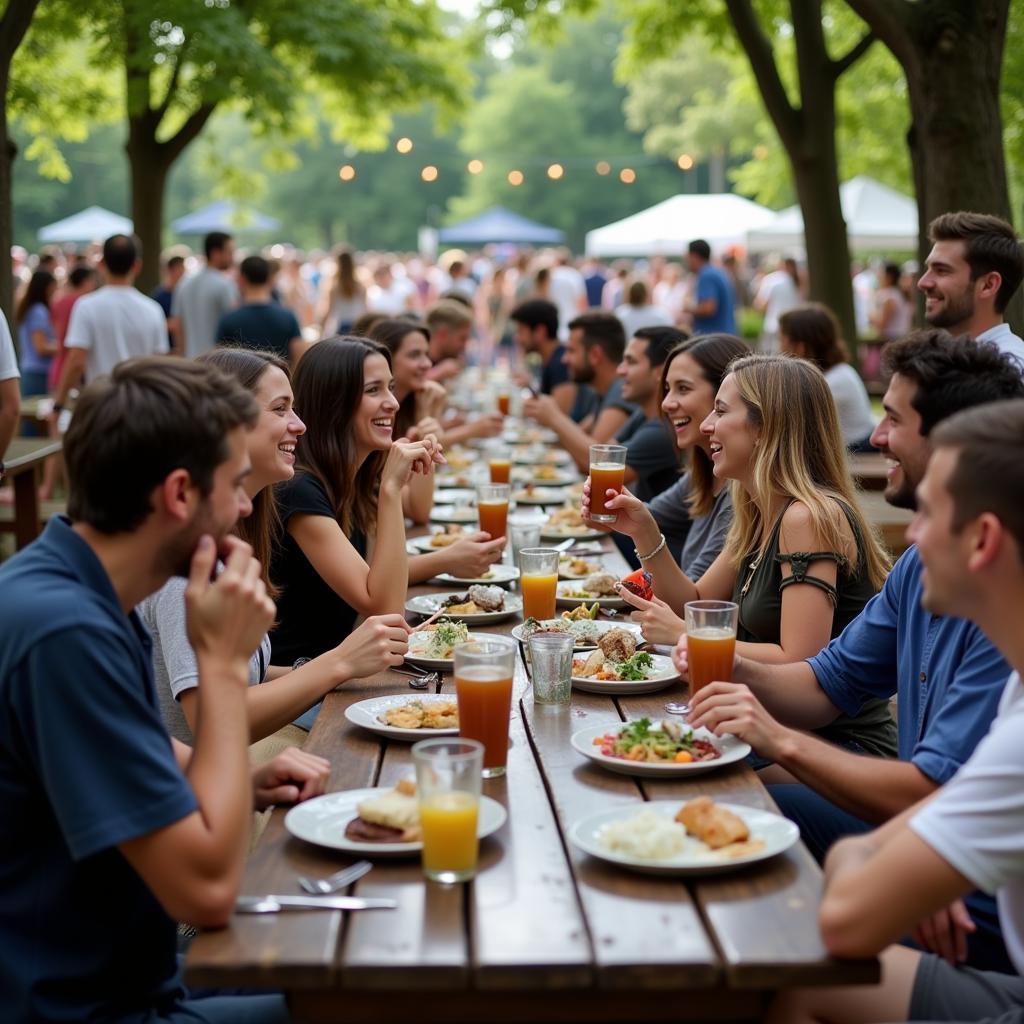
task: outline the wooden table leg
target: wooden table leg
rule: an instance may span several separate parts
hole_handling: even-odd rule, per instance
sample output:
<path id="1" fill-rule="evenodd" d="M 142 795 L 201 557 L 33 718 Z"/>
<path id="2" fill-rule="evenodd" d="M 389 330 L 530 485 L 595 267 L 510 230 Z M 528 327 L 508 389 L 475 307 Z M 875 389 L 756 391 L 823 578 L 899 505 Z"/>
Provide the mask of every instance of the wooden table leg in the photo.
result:
<path id="1" fill-rule="evenodd" d="M 39 535 L 39 506 L 36 470 L 32 468 L 16 474 L 13 481 L 15 505 L 15 541 L 16 549 L 22 549 Z"/>

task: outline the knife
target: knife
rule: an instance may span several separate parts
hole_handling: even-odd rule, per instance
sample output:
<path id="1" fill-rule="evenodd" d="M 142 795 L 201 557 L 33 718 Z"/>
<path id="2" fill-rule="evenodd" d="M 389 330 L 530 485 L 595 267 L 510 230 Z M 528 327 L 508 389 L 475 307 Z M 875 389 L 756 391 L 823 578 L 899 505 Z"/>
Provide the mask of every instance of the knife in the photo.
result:
<path id="1" fill-rule="evenodd" d="M 256 897 L 238 897 L 234 908 L 237 913 L 275 913 L 284 910 L 345 910 L 349 911 L 379 909 L 393 909 L 397 907 L 397 900 L 382 898 L 361 898 L 345 896 L 326 896 L 322 897 L 287 895 L 267 895 Z"/>

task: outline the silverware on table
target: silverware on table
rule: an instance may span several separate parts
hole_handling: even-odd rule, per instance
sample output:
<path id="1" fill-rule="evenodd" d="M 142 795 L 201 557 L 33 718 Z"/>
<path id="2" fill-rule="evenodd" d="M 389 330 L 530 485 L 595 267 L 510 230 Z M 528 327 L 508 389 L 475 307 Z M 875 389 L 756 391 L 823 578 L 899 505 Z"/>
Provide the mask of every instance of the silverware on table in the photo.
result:
<path id="1" fill-rule="evenodd" d="M 689 714 L 691 709 L 689 703 L 671 701 L 664 704 L 664 710 L 669 714 L 685 716 Z"/>
<path id="2" fill-rule="evenodd" d="M 324 879 L 317 879 L 300 875 L 297 880 L 300 887 L 307 893 L 311 895 L 328 895 L 336 892 L 362 877 L 372 869 L 373 865 L 370 861 L 362 860 Z"/>
<path id="3" fill-rule="evenodd" d="M 256 897 L 238 897 L 234 908 L 237 913 L 274 913 L 293 910 L 335 910 L 350 911 L 380 909 L 394 909 L 397 905 L 397 900 L 384 898 L 359 898 L 344 896 L 316 896 L 267 895 Z"/>
<path id="4" fill-rule="evenodd" d="M 391 669 L 396 673 L 412 677 L 409 682 L 410 688 L 421 691 L 427 690 L 432 686 L 436 687 L 435 692 L 440 694 L 442 682 L 440 673 L 417 670 L 413 671 L 408 665 L 403 667 Z"/>

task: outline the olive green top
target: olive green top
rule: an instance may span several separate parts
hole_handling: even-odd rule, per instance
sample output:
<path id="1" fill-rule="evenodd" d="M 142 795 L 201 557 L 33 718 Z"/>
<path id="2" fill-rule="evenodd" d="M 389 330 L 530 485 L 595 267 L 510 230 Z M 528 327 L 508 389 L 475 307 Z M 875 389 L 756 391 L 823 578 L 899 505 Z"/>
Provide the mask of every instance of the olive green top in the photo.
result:
<path id="1" fill-rule="evenodd" d="M 834 608 L 830 639 L 837 637 L 850 622 L 857 617 L 876 592 L 867 573 L 863 534 L 850 509 L 839 503 L 854 533 L 857 551 L 857 568 L 851 571 L 848 559 L 838 552 L 807 552 L 779 553 L 779 540 L 784 509 L 777 519 L 762 556 L 753 551 L 741 561 L 732 599 L 739 605 L 738 641 L 780 644 L 782 592 L 789 585 L 814 585 L 828 593 Z M 896 728 L 886 700 L 867 701 L 856 718 L 840 714 L 830 725 L 815 731 L 824 739 L 845 745 L 853 741 L 870 754 L 895 758 L 897 754 Z M 825 559 L 836 561 L 838 569 L 835 587 L 810 572 L 813 562 Z M 783 579 L 782 566 L 790 564 L 792 575 Z"/>

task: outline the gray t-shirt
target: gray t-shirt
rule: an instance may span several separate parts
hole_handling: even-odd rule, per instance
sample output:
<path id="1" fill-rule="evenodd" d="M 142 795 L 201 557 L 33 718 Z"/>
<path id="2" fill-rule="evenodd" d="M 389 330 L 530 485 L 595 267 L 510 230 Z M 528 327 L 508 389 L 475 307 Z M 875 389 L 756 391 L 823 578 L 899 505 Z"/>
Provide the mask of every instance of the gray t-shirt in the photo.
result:
<path id="1" fill-rule="evenodd" d="M 187 638 L 185 603 L 186 578 L 173 577 L 157 592 L 144 600 L 137 609 L 153 640 L 154 677 L 162 718 L 170 735 L 189 745 L 193 745 L 193 736 L 179 703 L 180 693 L 198 686 L 198 670 L 195 655 Z M 265 635 L 259 649 L 249 661 L 249 686 L 263 682 L 266 668 L 270 663 L 270 637 Z"/>
<path id="2" fill-rule="evenodd" d="M 218 339 L 217 330 L 221 317 L 239 304 L 239 293 L 235 284 L 227 274 L 206 266 L 202 271 L 182 281 L 173 292 L 171 315 L 180 319 L 185 339 L 185 357 L 193 358 L 213 348 Z"/>
<path id="3" fill-rule="evenodd" d="M 20 378 L 17 358 L 8 324 L 4 315 L 0 311 L 0 381 Z"/>
<path id="4" fill-rule="evenodd" d="M 691 518 L 687 509 L 691 487 L 689 474 L 685 472 L 672 487 L 654 498 L 648 506 L 673 553 L 678 549 L 677 559 L 683 571 L 691 581 L 698 581 L 722 550 L 732 521 L 732 507 L 730 487 L 724 487 L 716 497 L 709 515 Z M 672 547 L 675 537 L 677 548 Z"/>

